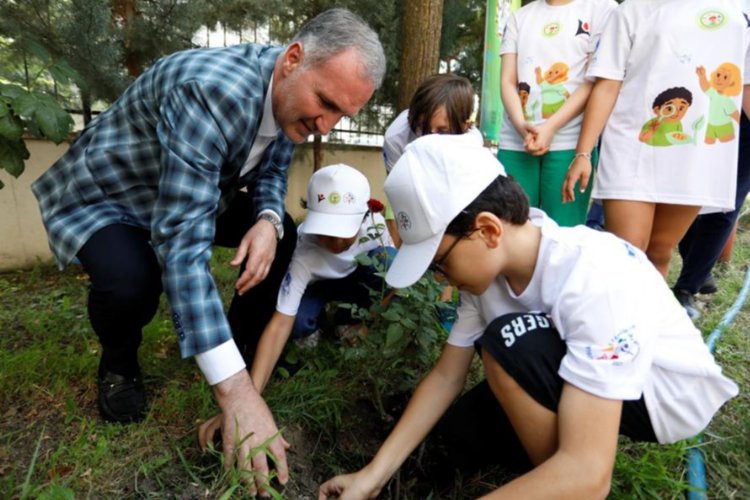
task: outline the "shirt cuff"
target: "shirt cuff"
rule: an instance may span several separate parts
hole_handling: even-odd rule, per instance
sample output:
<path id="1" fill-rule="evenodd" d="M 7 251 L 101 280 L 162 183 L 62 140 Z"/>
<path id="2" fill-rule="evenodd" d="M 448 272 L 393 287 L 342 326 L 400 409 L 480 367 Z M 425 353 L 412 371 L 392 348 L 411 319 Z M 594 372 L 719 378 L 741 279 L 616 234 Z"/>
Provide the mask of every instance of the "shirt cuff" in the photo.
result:
<path id="1" fill-rule="evenodd" d="M 246 364 L 239 351 L 233 339 L 230 340 L 216 347 L 202 353 L 195 355 L 195 359 L 199 367 L 203 373 L 209 385 L 215 385 L 225 380 L 246 367 Z"/>

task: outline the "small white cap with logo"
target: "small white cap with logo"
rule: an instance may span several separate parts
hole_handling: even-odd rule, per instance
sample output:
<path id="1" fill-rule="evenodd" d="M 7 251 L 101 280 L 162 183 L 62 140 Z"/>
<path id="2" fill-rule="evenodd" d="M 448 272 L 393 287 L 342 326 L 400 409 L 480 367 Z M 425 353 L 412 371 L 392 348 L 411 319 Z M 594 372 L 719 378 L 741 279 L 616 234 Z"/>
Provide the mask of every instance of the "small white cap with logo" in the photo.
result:
<path id="1" fill-rule="evenodd" d="M 299 232 L 303 233 L 345 238 L 351 237 L 357 234 L 368 210 L 367 203 L 370 197 L 370 187 L 367 178 L 360 172 L 354 168 L 344 164 L 336 164 L 324 167 L 314 173 L 309 180 L 307 194 L 307 205 L 308 213 L 303 224 L 299 228 Z"/>

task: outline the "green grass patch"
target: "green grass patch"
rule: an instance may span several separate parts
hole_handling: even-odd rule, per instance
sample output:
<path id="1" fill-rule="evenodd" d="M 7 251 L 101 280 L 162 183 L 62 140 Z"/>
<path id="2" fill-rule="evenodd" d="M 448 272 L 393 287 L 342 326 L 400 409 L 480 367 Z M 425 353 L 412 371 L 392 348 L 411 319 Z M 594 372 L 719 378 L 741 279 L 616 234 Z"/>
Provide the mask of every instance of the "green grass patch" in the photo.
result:
<path id="1" fill-rule="evenodd" d="M 95 374 L 101 350 L 86 315 L 87 277 L 76 265 L 61 273 L 51 266 L 39 265 L 29 270 L 0 274 L 0 402 L 0 498 L 159 497 L 241 498 L 245 491 L 238 475 L 224 472 L 221 453 L 201 453 L 196 442 L 197 425 L 217 411 L 210 389 L 192 360 L 181 360 L 167 305 L 162 303 L 155 319 L 146 327 L 140 357 L 151 404 L 145 423 L 126 426 L 101 423 L 97 415 Z M 377 371 L 363 365 L 371 354 L 354 354 L 337 340 L 325 338 L 315 349 L 290 353 L 305 365 L 290 378 L 276 372 L 265 395 L 283 432 L 293 446 L 289 454 L 292 482 L 279 493 L 286 498 L 314 497 L 318 484 L 335 473 L 355 470 L 366 463 L 395 422 L 388 406 L 394 391 L 404 392 L 399 365 L 375 364 Z M 750 395 L 744 390 L 723 408 L 706 431 L 703 444 L 710 498 L 750 498 Z M 686 490 L 685 456 L 692 441 L 666 446 L 634 444 L 622 439 L 613 480 L 612 498 L 682 498 Z M 493 469 L 471 477 L 456 476 L 438 489 L 417 474 L 421 458 L 417 452 L 383 493 L 383 498 L 464 498 L 482 495 L 509 478 L 506 472 Z M 731 263 L 716 268 L 720 291 L 712 297 L 702 297 L 704 314 L 697 326 L 709 334 L 737 296 L 750 258 L 750 229 L 744 221 Z M 743 388 L 750 386 L 750 303 L 719 340 L 716 356 L 726 373 Z M 227 265 L 233 254 L 232 250 L 217 249 L 211 267 L 227 305 L 238 270 Z M 386 330 L 381 344 L 385 349 L 401 341 Z M 373 386 L 374 376 L 382 377 L 384 383 Z"/>

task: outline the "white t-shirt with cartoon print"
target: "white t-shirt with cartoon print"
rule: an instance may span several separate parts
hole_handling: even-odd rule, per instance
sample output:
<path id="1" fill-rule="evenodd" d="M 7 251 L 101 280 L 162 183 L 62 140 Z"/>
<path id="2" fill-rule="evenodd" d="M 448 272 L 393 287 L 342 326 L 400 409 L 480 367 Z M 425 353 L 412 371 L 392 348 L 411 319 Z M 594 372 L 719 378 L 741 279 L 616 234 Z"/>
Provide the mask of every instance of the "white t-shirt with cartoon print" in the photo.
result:
<path id="1" fill-rule="evenodd" d="M 531 209 L 531 221 L 543 230 L 535 271 L 528 286 L 520 295 L 515 295 L 501 275 L 480 297 L 462 292 L 457 321 L 449 335 L 448 343 L 461 347 L 472 346 L 494 319 L 507 313 L 533 311 L 547 314 L 568 347 L 558 372 L 563 380 L 589 393 L 608 399 L 635 400 L 643 395 L 657 439 L 664 444 L 693 436 L 702 430 L 724 402 L 738 393 L 737 385 L 722 374 L 701 336 L 660 275 L 642 252 L 613 235 L 583 227 L 561 228 L 540 210 Z"/>
<path id="2" fill-rule="evenodd" d="M 500 54 L 516 54 L 519 91 L 526 121 L 537 124 L 544 122 L 550 115 L 559 110 L 584 80 L 586 66 L 589 56 L 593 53 L 606 20 L 617 4 L 614 0 L 575 0 L 565 5 L 551 6 L 544 0 L 536 0 L 513 13 L 509 19 L 503 38 Z M 549 148 L 554 151 L 575 149 L 582 119 L 581 114 L 569 122 L 557 132 Z M 499 143 L 500 149 L 524 151 L 523 140 L 518 134 L 505 112 Z"/>
<path id="3" fill-rule="evenodd" d="M 622 81 L 622 86 L 614 108 L 603 132 L 600 159 L 592 197 L 600 199 L 616 199 L 703 206 L 705 212 L 734 209 L 742 85 L 750 82 L 750 0 L 628 0 L 611 14 L 586 76 Z"/>
<path id="4" fill-rule="evenodd" d="M 304 221 L 299 228 L 298 241 L 286 274 L 283 280 L 278 294 L 276 311 L 286 315 L 295 316 L 297 312 L 307 286 L 315 281 L 339 279 L 347 276 L 357 269 L 356 256 L 370 251 L 381 246 L 395 246 L 386 228 L 384 219 L 381 215 L 376 213 L 373 217 L 367 216 L 362 223 L 355 242 L 350 248 L 340 254 L 334 254 L 326 249 L 320 244 L 317 235 L 304 234 Z"/>

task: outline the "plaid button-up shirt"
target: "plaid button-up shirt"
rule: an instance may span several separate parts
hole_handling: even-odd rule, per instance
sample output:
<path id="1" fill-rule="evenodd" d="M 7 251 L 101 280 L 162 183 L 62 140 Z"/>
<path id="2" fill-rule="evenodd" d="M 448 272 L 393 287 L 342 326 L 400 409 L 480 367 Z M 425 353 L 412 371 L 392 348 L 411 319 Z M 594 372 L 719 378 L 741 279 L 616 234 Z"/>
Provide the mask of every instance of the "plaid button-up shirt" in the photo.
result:
<path id="1" fill-rule="evenodd" d="M 162 58 L 136 80 L 110 108 L 92 121 L 61 159 L 33 183 L 32 189 L 38 200 L 51 248 L 61 268 L 70 263 L 83 245 L 99 229 L 115 223 L 128 224 L 151 231 L 151 241 L 162 268 L 162 282 L 171 307 L 183 358 L 204 352 L 233 338 L 209 267 L 216 220 L 238 188 L 246 186 L 254 196 L 256 213 L 246 215 L 254 219 L 260 211 L 269 209 L 283 217 L 288 167 L 294 145 L 280 132 L 266 150 L 259 165 L 240 179 L 240 169 L 248 156 L 262 118 L 265 97 L 277 57 L 283 48 L 246 44 L 227 48 L 187 50 Z"/>

